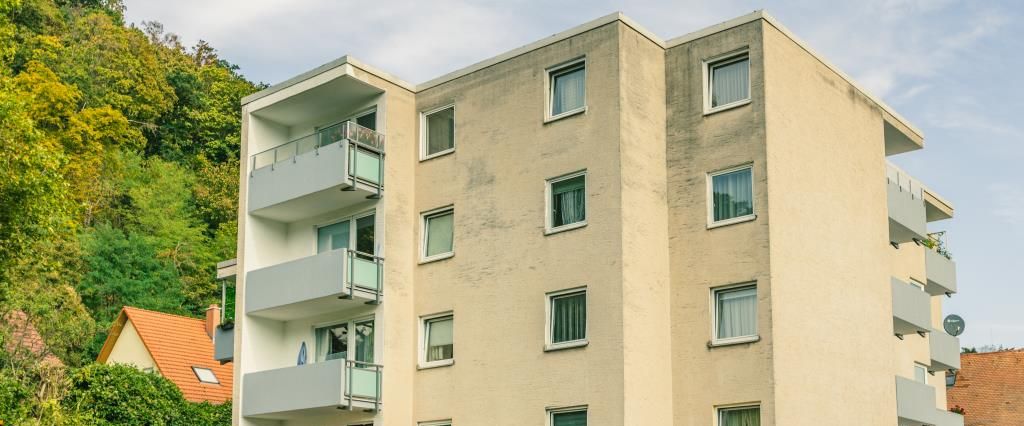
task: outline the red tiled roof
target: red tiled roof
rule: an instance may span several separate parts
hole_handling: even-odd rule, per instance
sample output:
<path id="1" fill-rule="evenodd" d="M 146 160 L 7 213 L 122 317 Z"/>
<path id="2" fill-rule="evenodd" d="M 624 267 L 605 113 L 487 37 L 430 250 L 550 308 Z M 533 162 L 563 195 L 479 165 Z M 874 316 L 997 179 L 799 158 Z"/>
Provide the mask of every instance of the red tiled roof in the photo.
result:
<path id="1" fill-rule="evenodd" d="M 233 365 L 229 363 L 222 365 L 214 359 L 213 341 L 206 333 L 204 320 L 174 315 L 125 306 L 112 328 L 111 337 L 120 332 L 120 327 L 125 319 L 131 321 L 156 364 L 159 373 L 177 385 L 187 400 L 194 402 L 208 401 L 212 403 L 221 403 L 231 399 L 233 380 Z M 212 369 L 220 384 L 201 383 L 192 369 L 193 366 Z M 109 338 L 98 360 L 103 363 L 109 353 L 108 345 L 112 347 L 113 341 Z"/>
<path id="2" fill-rule="evenodd" d="M 3 317 L 6 326 L 10 328 L 11 337 L 7 342 L 6 351 L 11 352 L 15 352 L 18 348 L 22 348 L 36 356 L 42 356 L 40 362 L 54 366 L 64 366 L 63 362 L 49 351 L 45 342 L 24 311 L 12 311 Z"/>
<path id="3" fill-rule="evenodd" d="M 1024 350 L 1010 350 L 989 353 L 961 354 L 961 369 L 958 373 L 955 385 L 947 391 L 947 402 L 949 407 L 960 406 L 965 410 L 965 426 L 1019 426 L 1024 423 L 1024 366 Z"/>

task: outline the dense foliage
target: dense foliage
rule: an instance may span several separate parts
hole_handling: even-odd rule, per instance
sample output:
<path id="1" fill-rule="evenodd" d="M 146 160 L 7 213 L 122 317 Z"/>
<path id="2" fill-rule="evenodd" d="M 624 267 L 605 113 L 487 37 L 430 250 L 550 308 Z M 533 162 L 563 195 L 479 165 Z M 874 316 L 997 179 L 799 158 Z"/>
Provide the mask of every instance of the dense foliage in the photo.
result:
<path id="1" fill-rule="evenodd" d="M 157 379 L 89 365 L 95 358 L 110 325 L 123 304 L 198 317 L 221 296 L 215 278 L 215 262 L 234 257 L 238 174 L 240 98 L 260 88 L 244 78 L 205 41 L 188 48 L 156 22 L 143 23 L 142 28 L 124 24 L 121 0 L 0 0 L 0 315 L 16 310 L 26 313 L 49 346 L 49 350 L 70 368 L 58 374 L 26 357 L 6 356 L 0 371 L 0 412 L 9 423 L 70 424 L 89 419 L 77 411 L 85 402 L 96 410 L 87 416 L 115 423 L 142 415 L 152 424 L 175 424 L 152 413 L 121 411 L 127 407 L 103 406 L 103 385 L 132 386 L 123 395 L 146 388 L 156 405 L 176 406 L 197 418 L 218 419 L 216 410 L 179 405 Z M 0 329 L 0 350 L 8 350 Z"/>

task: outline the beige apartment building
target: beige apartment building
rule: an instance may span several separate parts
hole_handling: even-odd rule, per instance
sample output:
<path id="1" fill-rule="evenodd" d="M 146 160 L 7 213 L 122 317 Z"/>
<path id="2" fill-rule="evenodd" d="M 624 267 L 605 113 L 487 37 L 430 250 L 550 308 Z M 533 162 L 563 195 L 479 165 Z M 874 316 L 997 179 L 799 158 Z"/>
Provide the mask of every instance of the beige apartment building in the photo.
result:
<path id="1" fill-rule="evenodd" d="M 963 425 L 961 416 L 946 411 L 944 372 L 958 368 L 958 340 L 941 331 L 942 299 L 956 291 L 954 266 L 926 223 L 952 217 L 951 205 L 888 162 L 887 157 L 923 148 L 923 133 L 811 50 L 766 13 L 756 12 L 678 38 L 662 40 L 620 13 L 607 16 L 422 84 L 410 84 L 347 56 L 243 99 L 238 258 L 234 283 L 225 285 L 237 312 L 217 333 L 218 358 L 234 361 L 234 421 L 241 425 L 521 426 L 704 425 Z"/>

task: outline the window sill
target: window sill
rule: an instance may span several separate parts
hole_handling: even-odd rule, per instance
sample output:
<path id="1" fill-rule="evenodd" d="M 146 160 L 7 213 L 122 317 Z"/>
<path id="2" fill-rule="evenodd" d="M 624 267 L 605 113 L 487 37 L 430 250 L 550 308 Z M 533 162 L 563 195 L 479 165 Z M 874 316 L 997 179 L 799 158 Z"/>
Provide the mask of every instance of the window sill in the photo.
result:
<path id="1" fill-rule="evenodd" d="M 744 100 L 738 101 L 728 104 L 719 106 L 712 108 L 705 109 L 704 114 L 705 117 L 716 113 L 736 108 L 747 105 L 751 103 L 751 99 L 749 98 Z"/>
<path id="2" fill-rule="evenodd" d="M 454 365 L 454 359 L 448 359 L 450 360 L 437 361 L 426 363 L 419 363 L 417 370 L 424 370 L 437 368 L 446 367 Z"/>
<path id="3" fill-rule="evenodd" d="M 549 116 L 545 117 L 543 124 L 548 124 L 568 117 L 575 116 L 581 114 L 586 113 L 588 107 L 584 106 L 584 107 L 562 113 L 558 115 L 554 116 Z"/>
<path id="4" fill-rule="evenodd" d="M 587 221 L 583 220 L 585 221 L 577 222 L 572 224 L 560 226 L 561 227 L 545 229 L 544 235 L 546 236 L 555 234 L 576 229 L 582 228 L 587 226 Z"/>
<path id="5" fill-rule="evenodd" d="M 562 350 L 578 348 L 585 347 L 589 344 L 588 340 L 584 339 L 584 340 L 545 345 L 544 352 L 550 352 Z"/>
<path id="6" fill-rule="evenodd" d="M 731 346 L 735 345 L 755 343 L 760 341 L 761 339 L 759 335 L 743 337 L 724 340 L 713 340 L 708 342 L 707 345 L 708 349 L 719 347 Z"/>
<path id="7" fill-rule="evenodd" d="M 752 221 L 756 220 L 757 216 L 756 214 L 753 214 L 740 217 L 714 222 L 708 225 L 707 229 L 712 229 L 731 225 L 741 223 Z"/>
<path id="8" fill-rule="evenodd" d="M 431 263 L 447 259 L 454 257 L 454 252 L 450 252 L 444 254 L 436 255 L 427 258 L 423 258 L 417 263 L 420 265 Z"/>
<path id="9" fill-rule="evenodd" d="M 451 154 L 455 152 L 455 148 L 450 148 L 450 149 L 427 155 L 421 157 L 419 161 L 422 162 L 436 158 L 442 157 Z"/>

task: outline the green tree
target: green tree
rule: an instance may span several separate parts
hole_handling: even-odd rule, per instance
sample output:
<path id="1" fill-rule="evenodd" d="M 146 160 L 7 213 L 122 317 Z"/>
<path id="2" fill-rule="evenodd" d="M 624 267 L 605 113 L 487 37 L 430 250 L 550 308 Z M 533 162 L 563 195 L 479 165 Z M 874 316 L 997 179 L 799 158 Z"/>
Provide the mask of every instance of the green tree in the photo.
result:
<path id="1" fill-rule="evenodd" d="M 185 402 L 180 391 L 173 383 L 159 375 L 141 372 L 132 366 L 93 364 L 73 372 L 69 379 L 70 390 L 61 404 L 68 410 L 81 414 L 90 419 L 89 423 L 97 425 L 166 425 L 183 424 L 182 413 Z"/>

